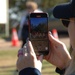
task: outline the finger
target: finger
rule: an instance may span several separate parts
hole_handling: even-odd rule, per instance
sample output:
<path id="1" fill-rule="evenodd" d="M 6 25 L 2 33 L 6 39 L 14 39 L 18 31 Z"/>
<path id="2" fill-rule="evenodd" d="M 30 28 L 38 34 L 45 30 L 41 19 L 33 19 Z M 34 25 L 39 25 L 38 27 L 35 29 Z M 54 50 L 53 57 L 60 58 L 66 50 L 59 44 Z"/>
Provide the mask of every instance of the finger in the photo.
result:
<path id="1" fill-rule="evenodd" d="M 27 43 L 26 43 L 23 48 L 23 52 L 26 53 L 28 53 L 27 47 Z"/>
<path id="2" fill-rule="evenodd" d="M 18 56 L 17 54 L 18 57 L 23 56 L 23 52 L 22 47 L 18 52 Z"/>
<path id="3" fill-rule="evenodd" d="M 26 41 L 27 43 L 29 40 L 29 38 L 27 38 Z"/>
<path id="4" fill-rule="evenodd" d="M 29 53 L 31 54 L 31 53 L 35 54 L 33 47 L 30 41 L 28 41 L 27 44 L 27 48 Z"/>
<path id="5" fill-rule="evenodd" d="M 27 56 L 28 52 L 27 45 L 27 43 L 26 43 L 23 48 L 23 55 Z"/>
<path id="6" fill-rule="evenodd" d="M 49 39 L 53 44 L 57 45 L 61 44 L 61 41 L 60 41 L 52 36 L 51 32 L 49 32 L 48 35 Z"/>
<path id="7" fill-rule="evenodd" d="M 22 52 L 22 47 L 18 52 L 18 53 Z"/>
<path id="8" fill-rule="evenodd" d="M 38 56 L 38 61 L 39 59 L 42 63 L 43 59 L 43 55 L 39 55 L 41 56 Z"/>

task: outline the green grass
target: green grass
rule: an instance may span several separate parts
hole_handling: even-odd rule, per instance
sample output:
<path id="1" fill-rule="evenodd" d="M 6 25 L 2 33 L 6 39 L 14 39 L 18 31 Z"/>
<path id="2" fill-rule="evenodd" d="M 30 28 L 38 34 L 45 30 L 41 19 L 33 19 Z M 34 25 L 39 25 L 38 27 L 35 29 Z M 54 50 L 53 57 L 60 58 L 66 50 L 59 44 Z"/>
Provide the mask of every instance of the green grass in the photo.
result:
<path id="1" fill-rule="evenodd" d="M 16 66 L 15 63 L 16 65 L 17 55 L 17 51 L 19 50 L 0 50 L 0 75 L 18 75 L 18 73 L 16 71 Z M 43 62 L 42 75 L 59 75 L 55 73 L 55 67 L 51 65 L 51 64 L 44 60 Z M 38 65 L 39 65 L 39 64 L 38 63 Z"/>

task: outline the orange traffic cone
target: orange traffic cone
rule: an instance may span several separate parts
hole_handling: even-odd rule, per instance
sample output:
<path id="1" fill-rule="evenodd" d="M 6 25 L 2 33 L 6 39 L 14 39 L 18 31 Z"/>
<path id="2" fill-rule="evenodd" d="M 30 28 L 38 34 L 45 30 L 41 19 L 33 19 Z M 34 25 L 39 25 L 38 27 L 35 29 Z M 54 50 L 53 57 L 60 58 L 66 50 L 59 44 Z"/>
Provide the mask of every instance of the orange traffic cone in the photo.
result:
<path id="1" fill-rule="evenodd" d="M 53 36 L 57 39 L 58 39 L 58 34 L 56 29 L 53 29 L 52 32 Z"/>
<path id="2" fill-rule="evenodd" d="M 12 31 L 12 46 L 19 46 L 19 42 L 17 32 L 15 28 L 13 28 Z"/>

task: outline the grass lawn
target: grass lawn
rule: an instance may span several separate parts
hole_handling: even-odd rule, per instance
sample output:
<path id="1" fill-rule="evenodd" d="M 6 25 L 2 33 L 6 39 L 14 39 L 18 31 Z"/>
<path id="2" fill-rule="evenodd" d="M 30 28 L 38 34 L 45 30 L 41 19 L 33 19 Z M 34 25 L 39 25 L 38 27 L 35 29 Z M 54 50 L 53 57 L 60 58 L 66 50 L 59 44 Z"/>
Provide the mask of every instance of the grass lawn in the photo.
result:
<path id="1" fill-rule="evenodd" d="M 16 65 L 15 67 L 17 58 L 17 51 L 19 50 L 0 50 L 0 75 L 18 75 L 18 73 L 16 71 Z M 55 73 L 55 67 L 50 64 L 44 60 L 43 62 L 43 66 L 42 75 L 59 75 Z M 38 65 L 39 65 L 39 64 L 38 63 Z"/>

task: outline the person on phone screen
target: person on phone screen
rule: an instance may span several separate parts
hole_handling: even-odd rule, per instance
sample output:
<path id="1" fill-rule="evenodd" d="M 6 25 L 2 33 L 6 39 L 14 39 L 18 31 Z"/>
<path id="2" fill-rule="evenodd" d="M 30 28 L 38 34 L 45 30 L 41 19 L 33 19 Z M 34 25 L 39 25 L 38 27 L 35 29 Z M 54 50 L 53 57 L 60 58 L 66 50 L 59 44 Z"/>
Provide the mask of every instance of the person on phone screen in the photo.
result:
<path id="1" fill-rule="evenodd" d="M 35 53 L 32 45 L 30 41 L 27 42 L 25 49 L 20 50 L 18 54 L 19 57 L 17 62 L 17 66 L 19 73 L 19 75 L 41 75 L 41 70 L 39 70 L 43 68 L 41 66 L 39 66 L 43 63 L 41 62 L 43 58 L 49 62 L 57 67 L 56 72 L 57 72 L 62 75 L 75 75 L 75 0 L 71 0 L 70 2 L 65 4 L 59 5 L 54 8 L 53 13 L 54 17 L 55 17 L 62 20 L 63 25 L 65 25 L 67 27 L 71 43 L 73 49 L 72 56 L 72 58 L 70 55 L 64 43 L 63 43 L 57 39 L 54 38 L 50 32 L 48 34 L 49 40 L 51 44 L 50 45 L 51 47 L 48 55 L 43 57 L 41 56 L 40 55 L 37 59 L 36 56 L 36 54 Z M 25 62 L 27 63 L 22 63 Z M 30 71 L 29 73 L 28 70 Z M 34 70 L 32 71 L 29 70 Z M 39 60 L 39 64 L 38 62 Z M 32 63 L 29 63 L 30 62 Z"/>
<path id="2" fill-rule="evenodd" d="M 29 33 L 28 29 L 29 19 L 29 14 L 32 12 L 42 12 L 42 11 L 38 9 L 38 6 L 36 2 L 32 1 L 27 1 L 26 4 L 26 11 L 24 15 L 22 16 L 20 24 L 19 33 L 19 38 L 21 38 L 23 43 L 22 44 L 22 48 L 26 42 L 26 40 L 28 37 Z"/>

